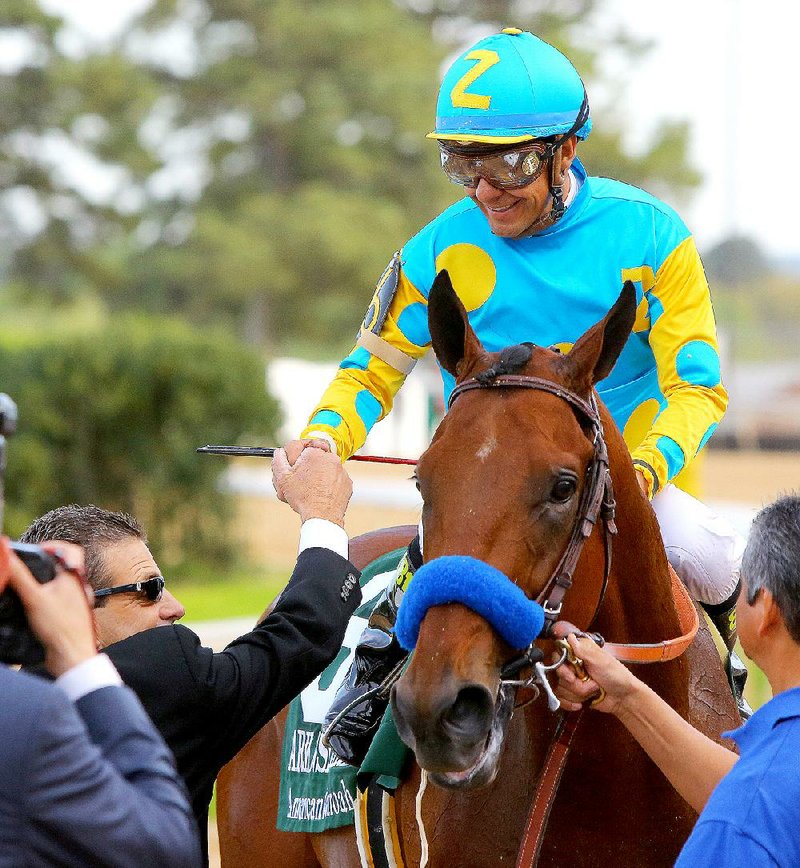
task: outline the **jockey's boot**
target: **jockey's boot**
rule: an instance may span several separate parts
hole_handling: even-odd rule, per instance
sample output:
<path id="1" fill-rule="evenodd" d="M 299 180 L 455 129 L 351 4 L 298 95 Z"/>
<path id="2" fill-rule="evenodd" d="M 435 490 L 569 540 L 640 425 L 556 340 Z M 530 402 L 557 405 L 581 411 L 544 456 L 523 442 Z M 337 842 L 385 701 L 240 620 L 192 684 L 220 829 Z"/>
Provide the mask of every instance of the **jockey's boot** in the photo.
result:
<path id="1" fill-rule="evenodd" d="M 718 604 L 701 603 L 703 608 L 718 631 L 728 651 L 724 666 L 727 677 L 741 717 L 745 721 L 754 713 L 744 696 L 744 689 L 748 674 L 746 666 L 734 649 L 737 638 L 736 615 L 736 601 L 740 593 L 741 585 L 740 580 L 730 597 L 726 600 Z"/>
<path id="2" fill-rule="evenodd" d="M 353 662 L 328 711 L 323 726 L 324 738 L 336 755 L 346 763 L 357 766 L 361 764 L 388 705 L 391 682 L 384 684 L 388 677 L 396 672 L 407 655 L 393 634 L 398 607 L 406 586 L 423 561 L 418 536 L 410 544 L 399 565 L 396 579 L 389 585 L 372 613 L 356 647 Z"/>

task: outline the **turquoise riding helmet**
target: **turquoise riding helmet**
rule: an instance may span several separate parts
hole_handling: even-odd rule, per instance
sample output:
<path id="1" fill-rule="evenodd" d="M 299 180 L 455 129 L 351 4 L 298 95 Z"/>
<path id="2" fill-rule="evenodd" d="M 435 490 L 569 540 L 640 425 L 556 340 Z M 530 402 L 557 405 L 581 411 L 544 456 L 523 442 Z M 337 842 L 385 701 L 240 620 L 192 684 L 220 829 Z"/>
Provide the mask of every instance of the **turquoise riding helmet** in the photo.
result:
<path id="1" fill-rule="evenodd" d="M 558 50 L 529 32 L 508 28 L 499 33 L 483 39 L 462 54 L 448 69 L 440 89 L 437 105 L 436 128 L 427 137 L 443 141 L 510 144 L 569 133 L 585 139 L 592 128 L 583 82 L 571 62 Z M 582 116 L 584 122 L 576 129 L 576 123 Z"/>

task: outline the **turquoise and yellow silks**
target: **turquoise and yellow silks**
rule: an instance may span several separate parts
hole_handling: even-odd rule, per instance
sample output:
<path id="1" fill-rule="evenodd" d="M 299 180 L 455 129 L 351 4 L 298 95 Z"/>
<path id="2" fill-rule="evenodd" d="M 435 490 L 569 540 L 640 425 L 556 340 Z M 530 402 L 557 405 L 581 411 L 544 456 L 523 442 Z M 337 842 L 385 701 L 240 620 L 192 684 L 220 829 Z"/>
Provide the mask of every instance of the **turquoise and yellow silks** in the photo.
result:
<path id="1" fill-rule="evenodd" d="M 685 467 L 704 446 L 724 414 L 728 397 L 721 381 L 719 352 L 709 289 L 692 236 L 674 210 L 642 190 L 610 179 L 587 177 L 579 160 L 571 167 L 580 188 L 562 220 L 529 238 L 509 239 L 494 236 L 478 207 L 468 197 L 451 206 L 411 239 L 401 251 L 402 266 L 397 289 L 380 332 L 383 341 L 415 360 L 424 355 L 430 344 L 427 320 L 427 295 L 437 272 L 446 267 L 478 337 L 489 352 L 524 341 L 568 350 L 575 340 L 609 311 L 627 278 L 636 285 L 638 305 L 634 330 L 611 374 L 598 385 L 598 392 L 622 431 L 638 468 L 644 472 L 652 495 Z M 343 460 L 360 447 L 372 425 L 390 411 L 393 398 L 407 375 L 359 344 L 343 362 L 303 432 L 323 431 L 332 437 Z M 454 385 L 453 378 L 443 370 L 445 402 Z"/>

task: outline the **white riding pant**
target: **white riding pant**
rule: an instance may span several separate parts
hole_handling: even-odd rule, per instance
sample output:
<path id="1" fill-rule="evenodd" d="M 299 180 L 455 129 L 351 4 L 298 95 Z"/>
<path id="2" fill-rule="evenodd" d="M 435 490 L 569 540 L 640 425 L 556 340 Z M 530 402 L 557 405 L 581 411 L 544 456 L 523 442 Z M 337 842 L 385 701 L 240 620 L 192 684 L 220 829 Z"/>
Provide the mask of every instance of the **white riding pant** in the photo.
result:
<path id="1" fill-rule="evenodd" d="M 667 484 L 651 501 L 658 521 L 669 562 L 686 586 L 693 599 L 703 603 L 718 604 L 730 598 L 736 588 L 745 540 L 728 522 L 695 498 L 673 485 Z"/>

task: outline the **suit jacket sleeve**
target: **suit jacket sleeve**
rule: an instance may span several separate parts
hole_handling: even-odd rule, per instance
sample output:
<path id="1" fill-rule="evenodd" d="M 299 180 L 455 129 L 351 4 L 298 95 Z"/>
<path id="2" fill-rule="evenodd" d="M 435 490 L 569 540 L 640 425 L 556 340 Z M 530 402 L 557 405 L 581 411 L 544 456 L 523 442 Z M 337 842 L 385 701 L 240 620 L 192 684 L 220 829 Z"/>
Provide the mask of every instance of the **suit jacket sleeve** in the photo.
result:
<path id="1" fill-rule="evenodd" d="M 360 573 L 345 559 L 325 548 L 310 548 L 301 553 L 291 578 L 269 615 L 252 630 L 217 653 L 201 646 L 198 637 L 189 630 L 176 628 L 187 664 L 196 681 L 202 713 L 212 717 L 210 732 L 216 743 L 207 745 L 225 763 L 272 717 L 307 686 L 333 659 L 340 649 L 349 618 L 361 602 Z"/>
<path id="2" fill-rule="evenodd" d="M 132 692 L 124 687 L 106 687 L 88 694 L 73 706 L 60 691 L 47 684 L 47 691 L 27 740 L 26 780 L 23 786 L 26 816 L 31 826 L 29 841 L 36 854 L 34 863 L 110 866 L 197 866 L 201 858 L 196 826 L 188 804 L 185 789 L 177 775 L 171 756 Z"/>

